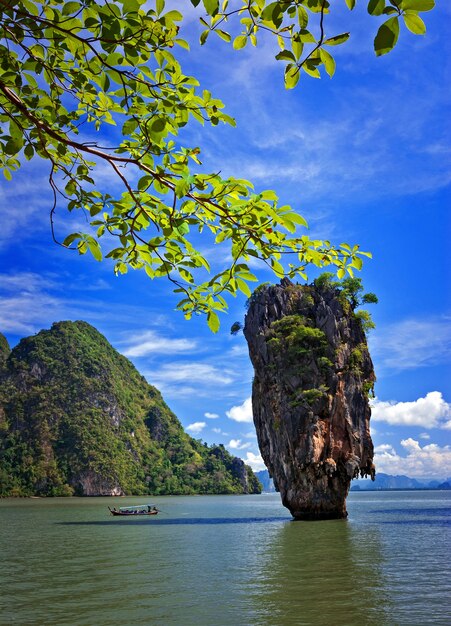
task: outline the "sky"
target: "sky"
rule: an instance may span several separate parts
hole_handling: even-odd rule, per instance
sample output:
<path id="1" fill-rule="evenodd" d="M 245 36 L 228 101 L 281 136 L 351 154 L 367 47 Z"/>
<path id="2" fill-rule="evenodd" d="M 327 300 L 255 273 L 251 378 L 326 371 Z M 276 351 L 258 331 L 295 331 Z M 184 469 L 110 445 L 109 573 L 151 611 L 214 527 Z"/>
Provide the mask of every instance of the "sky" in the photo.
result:
<path id="1" fill-rule="evenodd" d="M 338 68 L 333 79 L 302 79 L 294 91 L 283 88 L 283 64 L 275 60 L 271 42 L 263 40 L 257 48 L 236 51 L 213 35 L 202 49 L 198 44 L 200 10 L 187 9 L 187 0 L 175 2 L 188 15 L 179 35 L 191 41 L 191 52 L 179 53 L 185 73 L 191 73 L 226 104 L 226 111 L 235 117 L 238 128 L 189 126 L 182 139 L 189 145 L 200 145 L 206 169 L 253 180 L 257 190 L 271 189 L 308 219 L 311 237 L 358 244 L 374 254 L 361 273 L 366 290 L 378 294 L 379 304 L 370 306 L 376 328 L 370 333 L 369 343 L 377 377 L 371 426 L 377 471 L 437 480 L 451 477 L 451 294 L 450 233 L 451 134 L 450 43 L 446 27 L 451 17 L 451 8 L 445 0 L 438 0 L 435 11 L 423 15 L 428 29 L 426 37 L 413 36 L 404 29 L 393 53 L 376 59 L 371 47 L 378 20 L 367 15 L 362 2 L 352 14 L 340 9 L 335 19 L 336 34 L 351 29 L 349 44 L 334 49 Z M 46 163 L 31 160 L 10 181 L 0 181 L 0 328 L 12 346 L 56 321 L 82 319 L 92 324 L 158 388 L 189 434 L 210 443 L 222 443 L 258 471 L 264 467 L 257 445 L 250 399 L 253 372 L 243 335 L 231 336 L 229 326 L 245 317 L 245 296 L 231 300 L 219 332 L 213 336 L 202 317 L 187 321 L 174 309 L 178 299 L 164 281 L 153 282 L 137 271 L 116 278 L 111 265 L 72 253 L 53 244 L 48 220 L 52 201 Z M 82 215 L 67 215 L 63 206 L 57 212 L 57 232 L 68 234 L 82 222 Z M 262 268 L 253 268 L 261 282 L 274 279 Z M 219 262 L 228 252 L 220 248 L 211 252 Z M 106 173 L 103 184 L 111 184 Z"/>

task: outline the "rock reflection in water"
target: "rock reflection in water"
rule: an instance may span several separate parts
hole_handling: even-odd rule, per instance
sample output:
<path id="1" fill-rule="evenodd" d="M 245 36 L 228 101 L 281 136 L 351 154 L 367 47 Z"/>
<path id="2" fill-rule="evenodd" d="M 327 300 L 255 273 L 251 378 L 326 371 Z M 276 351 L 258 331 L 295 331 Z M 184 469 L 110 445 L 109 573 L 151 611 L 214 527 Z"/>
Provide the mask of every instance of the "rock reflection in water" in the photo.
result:
<path id="1" fill-rule="evenodd" d="M 370 528 L 364 533 L 354 530 L 351 524 L 343 521 L 289 523 L 275 529 L 272 542 L 257 554 L 253 569 L 257 575 L 255 579 L 249 582 L 248 593 L 255 599 L 255 625 L 264 626 L 302 626 L 327 625 L 331 624 L 335 626 L 392 625 L 390 618 L 390 601 L 386 594 L 386 583 L 383 579 L 381 563 L 381 545 L 378 528 Z"/>

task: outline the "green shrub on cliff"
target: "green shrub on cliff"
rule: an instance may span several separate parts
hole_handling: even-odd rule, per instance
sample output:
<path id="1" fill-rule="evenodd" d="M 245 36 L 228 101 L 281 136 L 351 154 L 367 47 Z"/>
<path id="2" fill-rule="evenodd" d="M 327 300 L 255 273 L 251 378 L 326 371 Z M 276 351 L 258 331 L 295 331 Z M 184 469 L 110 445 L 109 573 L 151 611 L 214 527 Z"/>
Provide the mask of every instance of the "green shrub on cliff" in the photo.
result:
<path id="1" fill-rule="evenodd" d="M 360 322 L 365 333 L 367 333 L 375 327 L 370 311 L 365 310 L 354 311 L 364 304 L 378 304 L 378 297 L 372 292 L 363 293 L 364 290 L 361 278 L 355 277 L 349 277 L 339 281 L 335 280 L 335 275 L 328 272 L 323 272 L 319 277 L 314 280 L 314 285 L 321 290 L 328 289 L 335 289 L 339 291 L 339 300 L 345 312 L 353 312 L 355 316 Z"/>
<path id="2" fill-rule="evenodd" d="M 305 317 L 298 315 L 288 315 L 272 323 L 268 336 L 267 344 L 275 355 L 280 355 L 289 366 L 298 364 L 300 359 L 307 356 L 312 355 L 322 358 L 327 358 L 326 352 L 327 342 L 324 332 L 319 329 L 308 325 L 308 321 Z"/>

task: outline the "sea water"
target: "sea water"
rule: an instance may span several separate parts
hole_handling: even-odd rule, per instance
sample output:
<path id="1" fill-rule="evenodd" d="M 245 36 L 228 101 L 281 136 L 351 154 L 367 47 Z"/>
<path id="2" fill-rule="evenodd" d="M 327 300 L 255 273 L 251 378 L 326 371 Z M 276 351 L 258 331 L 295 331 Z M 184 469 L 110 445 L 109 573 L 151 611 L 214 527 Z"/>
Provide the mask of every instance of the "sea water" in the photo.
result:
<path id="1" fill-rule="evenodd" d="M 0 625 L 93 625 L 134 624 L 197 626 L 373 625 L 378 626 L 451 624 L 450 590 L 451 570 L 451 492 L 440 491 L 350 493 L 348 500 L 348 521 L 294 522 L 276 494 L 244 496 L 206 496 L 143 498 L 94 498 L 14 499 L 0 500 Z M 156 504 L 163 512 L 157 516 L 138 518 L 111 517 L 107 507 L 147 503 Z"/>

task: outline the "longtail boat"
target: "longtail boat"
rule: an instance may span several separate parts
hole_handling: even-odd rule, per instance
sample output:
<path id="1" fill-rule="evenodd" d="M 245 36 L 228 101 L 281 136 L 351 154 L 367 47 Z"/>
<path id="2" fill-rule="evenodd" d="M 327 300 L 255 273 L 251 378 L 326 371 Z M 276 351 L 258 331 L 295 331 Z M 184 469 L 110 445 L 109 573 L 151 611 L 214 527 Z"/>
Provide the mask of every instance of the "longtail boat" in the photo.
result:
<path id="1" fill-rule="evenodd" d="M 143 516 L 156 515 L 160 512 L 155 506 L 146 504 L 145 505 L 122 507 L 117 510 L 115 506 L 112 510 L 108 505 L 109 512 L 114 516 Z"/>

